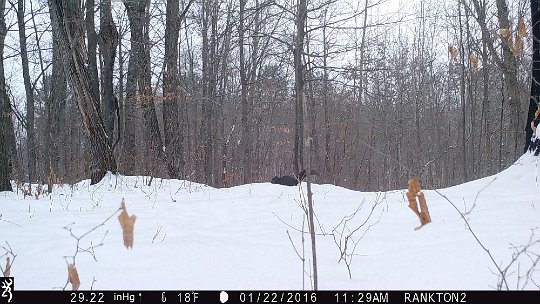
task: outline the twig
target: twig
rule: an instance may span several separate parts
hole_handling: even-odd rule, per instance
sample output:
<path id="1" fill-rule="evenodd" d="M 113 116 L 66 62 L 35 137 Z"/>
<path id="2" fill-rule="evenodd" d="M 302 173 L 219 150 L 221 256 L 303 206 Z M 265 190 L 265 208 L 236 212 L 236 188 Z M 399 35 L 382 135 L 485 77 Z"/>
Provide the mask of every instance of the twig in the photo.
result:
<path id="1" fill-rule="evenodd" d="M 93 290 L 94 283 L 97 282 L 96 278 L 95 277 L 94 275 L 93 280 L 91 284 L 90 290 Z"/>
<path id="2" fill-rule="evenodd" d="M 284 221 L 277 215 L 273 212 L 271 213 L 281 222 L 290 228 L 298 232 L 301 232 L 303 234 L 309 234 L 309 232 L 303 231 L 291 225 Z M 316 233 L 316 235 L 321 236 L 325 236 L 328 234 Z"/>
<path id="3" fill-rule="evenodd" d="M 490 249 L 487 249 L 474 232 L 468 221 L 465 216 L 450 199 L 436 189 L 434 191 L 442 197 L 452 205 L 457 212 L 458 212 L 465 223 L 467 227 L 467 228 L 471 233 L 476 241 L 480 246 L 487 254 L 495 267 L 496 267 L 498 272 L 501 277 L 502 283 L 504 283 L 506 290 L 510 290 L 508 284 L 506 280 L 505 274 L 501 268 L 496 262 L 493 256 L 489 250 Z"/>
<path id="4" fill-rule="evenodd" d="M 516 289 L 524 289 L 531 281 L 534 285 L 539 286 L 532 278 L 532 273 L 536 272 L 536 266 L 540 261 L 540 254 L 530 249 L 540 243 L 540 239 L 535 239 L 535 229 L 532 229 L 527 245 L 523 245 L 519 246 L 512 245 L 512 247 L 515 251 L 512 255 L 512 259 L 504 269 L 503 271 L 507 277 L 508 276 L 508 272 L 515 263 L 518 263 L 518 267 L 517 274 L 518 276 L 516 284 Z M 524 276 L 519 274 L 521 274 L 520 270 L 521 264 L 519 263 L 519 259 L 523 254 L 530 259 L 531 265 L 527 271 Z M 520 284 L 523 279 L 524 283 Z"/>
<path id="5" fill-rule="evenodd" d="M 64 227 L 76 241 L 75 252 L 72 256 L 64 256 L 64 258 L 72 258 L 72 264 L 75 264 L 76 258 L 79 253 L 84 252 L 88 253 L 93 257 L 95 261 L 97 261 L 96 254 L 95 256 L 94 248 L 104 245 L 104 240 L 108 233 L 108 229 L 106 232 L 101 241 L 98 245 L 93 245 L 92 241 L 90 247 L 86 248 L 80 247 L 80 243 L 82 239 L 99 228 L 103 226 L 114 216 L 122 209 L 118 208 L 117 210 L 104 220 L 104 221 L 90 229 L 90 230 L 79 236 L 77 236 L 73 233 L 73 229 L 71 226 L 75 224 L 74 222 Z M 69 283 L 69 275 L 66 283 L 62 289 L 65 290 Z"/>
<path id="6" fill-rule="evenodd" d="M 301 234 L 302 250 L 302 255 L 303 259 L 302 268 L 303 275 L 302 276 L 302 282 L 303 290 L 305 290 L 305 274 L 304 276 L 305 270 L 305 238 L 304 233 Z M 304 214 L 303 218 L 302 227 L 302 232 L 305 231 L 305 222 L 306 218 Z"/>
<path id="7" fill-rule="evenodd" d="M 470 210 L 464 213 L 464 215 L 469 215 L 473 210 L 476 206 L 476 203 L 479 196 L 482 191 L 483 191 L 491 185 L 497 178 L 498 177 L 494 177 L 492 180 L 481 189 L 478 191 L 473 202 L 473 204 Z"/>
<path id="8" fill-rule="evenodd" d="M 12 224 L 21 228 L 22 228 L 22 226 L 18 224 L 8 220 L 3 219 L 2 216 L 3 216 L 0 212 L 0 221 L 6 222 Z"/>
<path id="9" fill-rule="evenodd" d="M 162 228 L 162 225 L 158 225 L 157 231 L 156 232 L 152 239 L 152 243 L 154 243 L 155 240 L 160 233 Z"/>
<path id="10" fill-rule="evenodd" d="M 294 250 L 299 258 L 303 262 L 305 261 L 304 257 L 301 256 L 296 247 L 294 244 L 293 240 L 292 239 L 288 230 L 287 229 L 287 234 L 289 238 L 290 242 L 293 247 Z"/>
<path id="11" fill-rule="evenodd" d="M 9 262 L 7 266 L 10 270 L 11 269 L 17 256 L 14 252 L 8 241 L 6 241 L 6 243 L 7 247 L 3 246 L 4 245 L 0 246 L 1 247 L 7 252 L 1 256 L 0 257 L 1 258 L 5 257 L 6 256 L 11 256 L 10 262 Z M 0 262 L 0 270 L 3 276 L 6 273 L 7 269 L 3 269 Z"/>
<path id="12" fill-rule="evenodd" d="M 355 235 L 363 226 L 364 228 L 374 214 L 375 210 L 382 202 L 386 200 L 386 194 L 381 197 L 379 193 L 374 203 L 365 219 L 355 228 L 351 230 L 348 225 L 349 222 L 355 218 L 358 213 L 363 207 L 365 203 L 365 199 L 361 202 L 353 213 L 349 215 L 345 215 L 339 223 L 333 228 L 332 233 L 333 238 L 336 245 L 340 251 L 340 256 L 338 263 L 343 260 L 347 268 L 350 279 L 352 279 L 351 267 L 353 258 L 356 255 L 355 252 L 358 245 L 372 227 L 379 223 L 384 211 L 384 207 L 375 222 L 369 224 L 357 240 L 355 240 Z M 349 244 L 351 241 L 353 245 L 351 249 Z"/>

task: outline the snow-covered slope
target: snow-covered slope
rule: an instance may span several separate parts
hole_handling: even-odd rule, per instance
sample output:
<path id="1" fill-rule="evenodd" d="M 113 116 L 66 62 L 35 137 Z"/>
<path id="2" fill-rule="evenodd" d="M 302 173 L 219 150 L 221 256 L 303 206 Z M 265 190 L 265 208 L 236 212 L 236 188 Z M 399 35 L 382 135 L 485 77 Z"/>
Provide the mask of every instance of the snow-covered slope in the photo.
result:
<path id="1" fill-rule="evenodd" d="M 301 233 L 303 218 L 298 187 L 287 187 L 266 183 L 245 185 L 224 189 L 217 189 L 186 181 L 153 179 L 151 186 L 145 185 L 150 178 L 142 177 L 110 176 L 97 185 L 90 186 L 88 181 L 56 188 L 51 196 L 23 197 L 22 193 L 0 193 L 0 246 L 8 242 L 16 256 L 12 270 L 17 289 L 52 289 L 65 287 L 67 277 L 67 262 L 76 250 L 76 240 L 64 227 L 69 226 L 77 237 L 100 224 L 117 211 L 123 197 L 129 213 L 136 215 L 134 248 L 129 250 L 124 247 L 121 228 L 116 215 L 80 240 L 80 248 L 93 248 L 95 258 L 88 252 L 77 253 L 76 262 L 82 289 L 103 289 L 174 289 L 178 290 L 225 289 L 303 289 L 302 241 Z M 313 185 L 315 207 L 318 223 L 317 247 L 320 289 L 494 289 L 498 281 L 494 264 L 469 231 L 459 213 L 444 198 L 434 191 L 424 191 L 433 222 L 416 231 L 419 220 L 408 207 L 403 190 L 384 193 L 363 193 L 329 185 Z M 501 267 L 510 264 L 516 246 L 527 245 L 534 230 L 533 240 L 540 239 L 540 190 L 536 180 L 536 158 L 527 153 L 508 169 L 496 175 L 438 191 L 446 196 L 463 212 L 472 211 L 466 216 L 473 230 Z M 339 262 L 339 232 L 343 231 L 343 217 L 353 213 L 362 206 L 346 227 L 351 230 L 366 222 L 353 236 L 357 243 L 351 265 L 351 279 L 344 261 Z M 540 283 L 540 272 L 531 272 L 527 284 L 525 274 L 535 257 L 521 254 L 518 279 L 517 263 L 509 270 L 507 278 L 510 288 L 538 289 L 531 280 Z M 310 259 L 310 243 L 307 234 L 304 245 L 306 259 Z M 537 242 L 529 250 L 539 255 L 540 246 Z M 310 273 L 310 263 L 306 260 L 305 271 Z M 309 288 L 309 280 L 306 276 L 304 288 Z M 0 261 L 0 265 L 5 266 L 5 255 Z M 0 247 L 0 256 L 6 252 Z M 349 254 L 354 244 L 348 246 Z"/>

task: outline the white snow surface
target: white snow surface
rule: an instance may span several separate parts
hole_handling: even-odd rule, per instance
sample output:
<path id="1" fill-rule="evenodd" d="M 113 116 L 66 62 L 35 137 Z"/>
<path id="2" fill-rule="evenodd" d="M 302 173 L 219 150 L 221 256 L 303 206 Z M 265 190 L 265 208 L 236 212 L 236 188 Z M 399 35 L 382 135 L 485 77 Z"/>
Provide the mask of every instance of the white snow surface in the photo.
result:
<path id="1" fill-rule="evenodd" d="M 76 262 L 82 289 L 123 290 L 189 290 L 310 289 L 308 276 L 303 283 L 303 265 L 293 246 L 302 254 L 301 232 L 304 213 L 300 205 L 300 188 L 261 183 L 218 189 L 187 181 L 156 179 L 148 186 L 149 177 L 109 175 L 99 184 L 91 186 L 88 180 L 76 184 L 55 187 L 52 196 L 24 197 L 21 191 L 0 193 L 0 245 L 5 247 L 9 244 L 16 256 L 11 272 L 15 279 L 17 289 L 43 290 L 60 289 L 67 285 L 67 265 L 76 250 L 76 239 L 63 227 L 69 226 L 77 237 L 97 226 L 117 211 L 124 197 L 128 213 L 136 215 L 133 249 L 124 248 L 121 228 L 116 214 L 108 221 L 81 239 L 80 248 L 87 248 L 103 243 L 93 249 L 95 258 L 88 252 L 77 253 Z M 493 262 L 476 241 L 458 212 L 441 196 L 433 190 L 423 190 L 433 222 L 416 231 L 420 219 L 408 208 L 404 190 L 376 193 L 358 192 L 335 186 L 313 184 L 313 195 L 316 218 L 319 289 L 368 290 L 435 289 L 496 290 L 498 278 Z M 438 191 L 446 196 L 464 213 L 472 209 L 466 216 L 474 232 L 502 268 L 508 265 L 518 247 L 540 238 L 540 190 L 536 183 L 536 157 L 526 153 L 512 166 L 499 174 Z M 343 228 L 342 219 L 360 207 L 360 211 L 346 225 L 351 231 L 366 222 L 353 236 L 357 243 L 351 265 L 351 279 L 344 261 L 339 262 L 340 252 L 331 234 L 335 227 Z M 514 263 L 507 276 L 510 289 L 540 289 L 540 264 L 530 274 L 527 284 L 524 275 L 531 267 L 532 256 L 520 255 L 519 263 Z M 310 273 L 310 237 L 305 235 L 305 272 Z M 0 266 L 5 267 L 5 250 L 0 247 Z M 539 242 L 528 249 L 540 254 Z M 377 201 L 372 216 L 366 221 L 368 215 Z M 305 182 L 301 190 L 306 191 Z"/>

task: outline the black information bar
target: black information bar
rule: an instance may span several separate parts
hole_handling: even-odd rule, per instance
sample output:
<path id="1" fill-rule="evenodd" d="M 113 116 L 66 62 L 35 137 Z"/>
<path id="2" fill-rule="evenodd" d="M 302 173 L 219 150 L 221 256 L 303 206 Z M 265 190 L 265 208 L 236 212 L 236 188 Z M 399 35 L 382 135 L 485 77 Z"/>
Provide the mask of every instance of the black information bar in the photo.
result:
<path id="1" fill-rule="evenodd" d="M 306 304 L 315 303 L 329 304 L 336 303 L 342 304 L 349 303 L 389 303 L 393 304 L 424 303 L 513 304 L 540 304 L 540 291 L 315 291 L 163 291 L 28 291 L 12 290 L 10 294 L 4 292 L 0 294 L 0 304 L 8 303 L 19 304 L 47 303 L 56 304 L 80 303 L 89 304 L 95 303 L 114 304 L 135 304 L 186 303 L 217 304 L 221 303 L 234 304 L 269 303 L 302 303 Z"/>

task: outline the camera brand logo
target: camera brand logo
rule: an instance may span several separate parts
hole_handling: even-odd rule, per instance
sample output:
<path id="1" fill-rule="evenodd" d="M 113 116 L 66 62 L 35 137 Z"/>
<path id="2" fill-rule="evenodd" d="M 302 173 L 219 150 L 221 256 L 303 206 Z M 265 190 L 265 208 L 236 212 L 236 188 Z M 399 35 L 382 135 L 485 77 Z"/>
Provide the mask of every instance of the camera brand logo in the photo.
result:
<path id="1" fill-rule="evenodd" d="M 12 303 L 13 299 L 14 282 L 14 278 L 12 277 L 1 277 L 0 280 L 0 292 L 1 290 L 0 299 L 0 303 Z"/>

